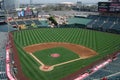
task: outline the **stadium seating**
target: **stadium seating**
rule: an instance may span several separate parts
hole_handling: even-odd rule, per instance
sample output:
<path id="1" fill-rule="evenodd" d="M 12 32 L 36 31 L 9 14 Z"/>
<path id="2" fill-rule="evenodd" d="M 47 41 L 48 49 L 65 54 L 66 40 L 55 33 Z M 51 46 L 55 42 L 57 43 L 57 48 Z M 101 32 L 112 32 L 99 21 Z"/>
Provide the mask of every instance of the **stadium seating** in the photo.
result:
<path id="1" fill-rule="evenodd" d="M 14 22 L 10 22 L 11 25 L 17 25 L 16 22 L 12 21 Z"/>
<path id="2" fill-rule="evenodd" d="M 94 16 L 90 15 L 86 18 L 91 19 L 92 19 L 92 17 Z"/>
<path id="3" fill-rule="evenodd" d="M 49 25 L 47 21 L 48 20 L 40 20 L 40 21 L 36 19 L 37 20 L 26 20 L 20 21 L 22 20 L 18 21 L 13 21 L 9 23 L 12 25 L 18 25 L 16 26 L 21 25 L 23 26 L 24 25 L 27 26 L 23 29 L 28 29 L 29 28 L 30 29 L 40 27 L 51 27 L 47 25 Z M 34 27 L 33 25 L 34 23 Z"/>
<path id="4" fill-rule="evenodd" d="M 94 24 L 96 23 L 98 19 L 98 15 L 90 15 L 86 18 L 89 19 L 93 19 L 87 24 L 87 28 L 93 28 L 93 29 L 97 27 L 99 25 Z"/>
<path id="5" fill-rule="evenodd" d="M 0 74 L 0 80 L 7 80 L 7 77 L 5 73 L 1 73 L 3 74 Z"/>
<path id="6" fill-rule="evenodd" d="M 24 20 L 25 24 L 30 24 L 34 23 L 30 20 L 25 20 L 25 22 Z"/>
<path id="7" fill-rule="evenodd" d="M 91 19 L 93 20 L 91 22 L 87 24 L 87 28 L 91 28 L 95 30 L 105 31 L 110 32 L 116 33 L 120 33 L 120 26 L 119 28 L 120 22 L 120 17 L 106 16 L 94 15 L 90 15 L 86 18 Z"/>
<path id="8" fill-rule="evenodd" d="M 112 21 L 115 22 L 117 21 L 117 17 L 110 17 L 109 16 L 108 21 Z"/>
<path id="9" fill-rule="evenodd" d="M 103 77 L 111 74 L 109 71 L 100 70 L 95 73 L 94 74 L 92 77 L 95 79 L 99 79 Z M 94 77 L 94 75 L 95 75 L 95 76 Z"/>
<path id="10" fill-rule="evenodd" d="M 48 20 L 39 20 L 41 21 L 37 20 L 33 20 L 33 21 L 39 28 L 44 27 L 50 27 L 47 25 L 49 25 L 47 21 Z"/>
<path id="11" fill-rule="evenodd" d="M 45 20 L 41 20 L 43 21 L 40 21 L 42 25 L 40 26 L 48 26 L 48 22 Z"/>
<path id="12" fill-rule="evenodd" d="M 17 21 L 18 26 L 19 25 L 21 25 L 25 24 L 24 21 Z"/>
<path id="13" fill-rule="evenodd" d="M 118 75 L 110 77 L 109 78 L 108 80 L 120 80 L 120 75 L 119 77 L 120 74 L 118 74 Z"/>
<path id="14" fill-rule="evenodd" d="M 86 18 L 96 20 L 98 19 L 98 15 L 90 15 Z"/>
<path id="15" fill-rule="evenodd" d="M 120 23 L 120 18 L 118 18 L 118 23 Z"/>
<path id="16" fill-rule="evenodd" d="M 107 22 L 102 25 L 104 31 L 105 30 L 106 30 L 110 28 L 113 24 L 113 23 L 114 22 L 111 21 Z"/>
<path id="17" fill-rule="evenodd" d="M 33 20 L 36 25 L 41 25 L 41 22 L 38 20 Z"/>
<path id="18" fill-rule="evenodd" d="M 94 24 L 100 25 L 97 27 L 101 27 L 101 25 L 105 22 L 101 20 L 99 21 L 98 21 Z"/>
<path id="19" fill-rule="evenodd" d="M 120 23 L 115 23 L 110 29 L 111 32 L 115 33 L 120 34 Z"/>
<path id="20" fill-rule="evenodd" d="M 115 25 L 111 28 L 114 29 L 120 29 L 120 23 L 116 23 L 118 24 L 113 24 Z"/>
<path id="21" fill-rule="evenodd" d="M 95 29 L 98 27 L 99 27 L 99 25 L 94 23 L 93 25 L 92 23 L 92 28 Z"/>
<path id="22" fill-rule="evenodd" d="M 108 16 L 99 16 L 98 20 L 101 21 L 108 21 Z"/>
<path id="23" fill-rule="evenodd" d="M 7 77 L 6 73 L 6 69 L 4 68 L 6 68 L 5 63 L 6 65 L 6 62 L 5 59 L 6 61 L 5 56 L 6 58 L 5 50 L 5 46 L 7 39 L 7 34 L 9 33 L 5 32 L 1 32 L 0 30 L 0 80 L 8 80 Z M 5 27 L 4 25 L 3 27 Z M 6 25 L 6 27 L 7 27 L 7 26 Z"/>
<path id="24" fill-rule="evenodd" d="M 116 60 L 113 60 L 112 63 L 110 63 L 106 66 L 94 73 L 85 79 L 83 80 L 97 80 L 95 79 L 99 80 L 105 77 L 109 78 L 107 79 L 110 80 L 120 80 L 120 68 L 119 70 L 120 66 L 120 55 L 118 55 Z"/>

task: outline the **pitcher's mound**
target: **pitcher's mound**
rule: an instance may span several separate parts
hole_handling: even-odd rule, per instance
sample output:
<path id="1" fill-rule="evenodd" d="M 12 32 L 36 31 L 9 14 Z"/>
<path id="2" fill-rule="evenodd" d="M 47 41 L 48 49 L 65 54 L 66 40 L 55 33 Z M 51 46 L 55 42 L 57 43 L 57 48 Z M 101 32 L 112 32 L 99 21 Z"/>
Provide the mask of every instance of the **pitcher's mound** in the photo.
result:
<path id="1" fill-rule="evenodd" d="M 56 53 L 54 53 L 50 55 L 52 56 L 50 57 L 56 58 L 60 57 L 60 54 Z"/>

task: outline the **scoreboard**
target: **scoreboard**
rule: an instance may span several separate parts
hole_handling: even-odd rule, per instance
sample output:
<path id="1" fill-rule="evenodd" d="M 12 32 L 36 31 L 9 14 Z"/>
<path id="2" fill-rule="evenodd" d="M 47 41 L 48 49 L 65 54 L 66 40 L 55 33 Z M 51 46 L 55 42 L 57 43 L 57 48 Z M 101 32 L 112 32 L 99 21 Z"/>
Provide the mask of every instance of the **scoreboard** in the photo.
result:
<path id="1" fill-rule="evenodd" d="M 120 13 L 120 2 L 99 2 L 98 5 L 98 11 L 101 12 L 107 12 L 116 13 Z"/>

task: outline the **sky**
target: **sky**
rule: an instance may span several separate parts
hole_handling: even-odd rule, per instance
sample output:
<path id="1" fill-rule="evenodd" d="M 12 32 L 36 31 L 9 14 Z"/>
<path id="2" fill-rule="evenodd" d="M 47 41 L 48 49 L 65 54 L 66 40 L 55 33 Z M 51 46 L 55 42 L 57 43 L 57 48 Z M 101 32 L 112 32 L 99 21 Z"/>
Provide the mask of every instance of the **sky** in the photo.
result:
<path id="1" fill-rule="evenodd" d="M 107 1 L 109 0 L 32 0 L 34 4 L 35 3 L 54 3 L 67 2 L 74 2 L 74 3 L 78 1 L 81 1 L 83 3 L 97 3 L 99 1 L 99 2 L 102 1 Z M 20 3 L 29 3 L 31 1 L 29 0 L 20 0 Z"/>

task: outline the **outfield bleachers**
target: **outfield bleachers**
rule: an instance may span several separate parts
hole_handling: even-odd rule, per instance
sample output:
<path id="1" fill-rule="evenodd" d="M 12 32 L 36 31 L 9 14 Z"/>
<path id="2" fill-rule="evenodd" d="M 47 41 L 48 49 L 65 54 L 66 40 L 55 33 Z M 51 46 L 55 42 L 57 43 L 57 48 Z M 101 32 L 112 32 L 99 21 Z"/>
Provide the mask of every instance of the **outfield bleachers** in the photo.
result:
<path id="1" fill-rule="evenodd" d="M 108 16 L 99 16 L 99 19 L 97 20 L 102 21 L 108 21 Z"/>
<path id="2" fill-rule="evenodd" d="M 46 27 L 50 27 L 47 20 L 42 20 L 35 19 L 31 20 L 22 20 L 9 22 L 12 26 L 17 25 L 17 26 L 20 25 L 25 25 L 26 28 L 24 29 L 28 29 L 29 27 L 29 29 L 36 28 Z M 33 25 L 34 25 L 34 26 L 33 27 Z M 31 26 L 32 26 L 32 27 L 31 28 Z"/>
<path id="3" fill-rule="evenodd" d="M 37 28 L 42 27 L 50 27 L 47 25 L 49 25 L 47 20 L 33 20 L 33 22 L 39 27 Z"/>
<path id="4" fill-rule="evenodd" d="M 86 18 L 96 20 L 98 19 L 98 15 L 90 15 Z"/>
<path id="5" fill-rule="evenodd" d="M 41 25 L 41 22 L 38 20 L 33 20 L 36 25 Z"/>
<path id="6" fill-rule="evenodd" d="M 120 18 L 118 18 L 118 23 L 120 23 Z"/>
<path id="7" fill-rule="evenodd" d="M 103 24 L 105 22 L 101 20 L 99 21 L 98 21 L 95 23 L 99 25 L 99 26 Z"/>
<path id="8" fill-rule="evenodd" d="M 12 25 L 17 25 L 16 22 L 13 21 L 9 23 Z"/>
<path id="9" fill-rule="evenodd" d="M 92 23 L 92 28 L 95 29 L 98 27 L 99 27 L 99 25 L 94 23 L 93 25 Z"/>
<path id="10" fill-rule="evenodd" d="M 113 24 L 113 22 L 111 21 L 104 23 L 102 26 L 104 30 L 108 30 Z"/>
<path id="11" fill-rule="evenodd" d="M 111 28 L 114 29 L 120 29 L 120 23 L 118 23 L 114 24 L 115 25 Z"/>
<path id="12" fill-rule="evenodd" d="M 101 27 L 101 31 L 114 32 L 118 31 L 116 32 L 119 33 L 120 31 L 120 25 L 119 27 L 120 23 L 120 17 L 106 16 L 94 15 L 90 15 L 86 18 L 91 19 L 93 20 L 91 22 L 87 24 L 88 26 L 86 27 L 90 28 L 89 27 L 95 30 L 99 30 L 99 27 Z M 113 30 L 115 31 L 112 31 Z"/>
<path id="13" fill-rule="evenodd" d="M 18 25 L 21 25 L 25 24 L 24 21 L 16 21 Z"/>
<path id="14" fill-rule="evenodd" d="M 48 26 L 49 25 L 47 21 L 48 20 L 42 20 L 40 21 L 42 25 L 40 26 Z"/>
<path id="15" fill-rule="evenodd" d="M 34 23 L 30 20 L 25 20 L 24 22 L 27 24 L 31 24 Z"/>
<path id="16" fill-rule="evenodd" d="M 108 17 L 108 21 L 116 22 L 117 21 L 117 17 Z"/>

